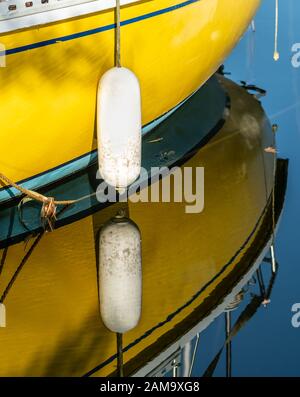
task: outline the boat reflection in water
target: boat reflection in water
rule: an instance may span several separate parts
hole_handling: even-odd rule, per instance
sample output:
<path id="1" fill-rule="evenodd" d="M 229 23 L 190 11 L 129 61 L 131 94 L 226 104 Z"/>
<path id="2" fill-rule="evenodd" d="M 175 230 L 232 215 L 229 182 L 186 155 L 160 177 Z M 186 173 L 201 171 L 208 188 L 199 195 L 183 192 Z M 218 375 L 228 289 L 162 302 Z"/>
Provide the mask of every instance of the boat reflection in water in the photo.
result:
<path id="1" fill-rule="evenodd" d="M 278 266 L 274 272 L 269 265 L 270 276 L 267 287 L 265 286 L 262 275 L 262 268 L 267 265 L 264 262 L 260 267 L 254 266 L 252 270 L 253 274 L 239 293 L 234 296 L 232 301 L 225 307 L 220 307 L 219 313 L 220 317 L 224 311 L 225 325 L 224 343 L 206 363 L 205 370 L 201 373 L 197 372 L 195 366 L 197 359 L 201 361 L 207 361 L 207 357 L 202 353 L 199 346 L 200 332 L 197 332 L 195 337 L 192 333 L 191 339 L 187 342 L 185 337 L 181 338 L 181 343 L 185 343 L 184 347 L 177 348 L 171 356 L 164 362 L 160 364 L 147 373 L 142 370 L 138 372 L 139 375 L 148 376 L 187 376 L 200 376 L 209 377 L 213 376 L 218 364 L 220 364 L 223 351 L 225 350 L 226 364 L 226 377 L 232 377 L 232 340 L 238 333 L 251 319 L 262 305 L 265 306 L 270 303 L 270 298 L 272 290 L 277 274 Z M 233 325 L 232 321 L 232 312 L 240 310 L 240 306 L 244 306 L 240 311 Z M 265 262 L 271 262 L 269 258 L 265 258 Z M 196 328 L 202 329 L 200 322 Z M 248 298 L 248 303 L 242 302 Z M 204 319 L 205 328 L 207 326 Z"/>
<path id="2" fill-rule="evenodd" d="M 232 338 L 262 304 L 268 302 L 275 276 L 271 275 L 269 286 L 264 284 L 259 267 L 269 251 L 283 204 L 287 174 L 287 161 L 278 159 L 276 170 L 274 156 L 263 149 L 274 145 L 274 134 L 259 102 L 244 89 L 219 76 L 223 88 L 217 88 L 213 81 L 214 89 L 206 91 L 206 97 L 192 97 L 183 108 L 155 131 L 155 135 L 144 139 L 143 150 L 150 163 L 179 165 L 190 167 L 205 167 L 205 208 L 201 213 L 185 214 L 185 202 L 120 202 L 104 208 L 99 206 L 91 195 L 86 201 L 63 212 L 53 233 L 45 234 L 31 216 L 39 211 L 32 206 L 24 207 L 25 231 L 21 226 L 13 208 L 9 206 L 1 211 L 2 225 L 7 226 L 2 235 L 0 294 L 6 307 L 7 319 L 6 327 L 0 329 L 0 376 L 98 376 L 117 375 L 117 360 L 119 356 L 119 374 L 151 376 L 166 375 L 212 375 L 223 352 L 227 350 L 228 374 L 230 377 L 231 347 Z M 136 226 L 131 230 L 137 254 L 141 233 L 143 272 L 141 314 L 140 318 L 141 275 L 140 256 L 130 262 L 134 269 L 134 277 L 129 279 L 124 290 L 118 280 L 116 291 L 110 290 L 107 301 L 103 295 L 109 286 L 105 277 L 117 276 L 114 268 L 105 275 L 101 271 L 101 260 L 111 253 L 102 246 L 101 231 L 107 232 L 119 210 L 123 210 Z M 207 364 L 207 368 L 200 374 L 196 366 L 201 344 L 199 335 L 220 315 L 226 318 L 226 332 L 224 345 Z M 76 175 L 62 187 L 53 188 L 47 194 L 58 198 L 62 195 L 96 191 L 94 168 L 88 173 Z M 246 306 L 234 324 L 230 312 L 240 304 Z M 122 349 L 116 350 L 116 334 L 108 329 L 104 324 L 119 334 L 124 331 Z M 105 302 L 109 305 L 125 296 L 126 300 L 118 302 L 118 308 L 107 312 L 103 306 Z M 227 105 L 221 90 L 226 90 L 230 98 L 230 111 Z M 36 236 L 25 244 L 19 241 L 34 232 Z M 217 121 L 213 105 L 222 107 Z M 127 244 L 117 235 L 120 250 Z M 117 254 L 112 259 L 115 267 Z M 113 326 L 119 320 L 120 328 Z M 215 103 L 217 89 L 219 101 Z M 259 285 L 259 292 L 252 291 Z M 256 273 L 256 285 L 252 285 Z M 161 180 L 154 183 L 161 185 Z"/>

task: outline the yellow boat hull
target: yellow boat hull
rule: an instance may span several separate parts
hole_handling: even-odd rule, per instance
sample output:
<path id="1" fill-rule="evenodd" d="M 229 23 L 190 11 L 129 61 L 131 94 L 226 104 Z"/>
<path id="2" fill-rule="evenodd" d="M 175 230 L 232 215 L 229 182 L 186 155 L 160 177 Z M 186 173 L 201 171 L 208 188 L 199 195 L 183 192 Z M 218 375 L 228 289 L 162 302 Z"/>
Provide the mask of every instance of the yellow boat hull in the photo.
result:
<path id="1" fill-rule="evenodd" d="M 273 140 L 272 130 L 259 103 L 243 89 L 225 81 L 232 102 L 231 113 L 221 131 L 183 166 L 205 166 L 205 207 L 204 212 L 192 215 L 185 213 L 185 203 L 128 203 L 128 209 L 131 219 L 139 226 L 142 237 L 143 284 L 143 303 L 141 320 L 137 327 L 124 335 L 124 347 L 131 345 L 124 353 L 125 366 L 141 354 L 138 366 L 146 363 L 188 329 L 182 326 L 182 322 L 195 313 L 196 323 L 207 316 L 223 299 L 231 287 L 230 277 L 239 280 L 247 266 L 243 262 L 257 257 L 264 246 L 264 239 L 256 240 L 264 219 L 264 212 L 273 187 L 274 163 L 272 154 L 264 152 L 263 148 L 272 144 Z M 127 204 L 119 203 L 80 221 L 45 235 L 37 246 L 7 294 L 4 302 L 7 310 L 7 327 L 0 329 L 0 376 L 82 376 L 92 370 L 94 376 L 108 375 L 115 371 L 116 336 L 106 329 L 100 320 L 97 281 L 97 257 L 98 249 L 97 236 L 102 224 Z M 9 247 L 0 281 L 1 294 L 5 290 L 24 255 L 24 243 Z M 268 234 L 271 227 L 271 222 L 264 234 Z M 249 123 L 257 127 L 249 130 Z M 130 370 L 136 369 L 136 361 Z M 27 253 L 33 241 L 26 248 Z M 221 290 L 216 292 L 220 284 Z"/>
<path id="2" fill-rule="evenodd" d="M 71 161 L 95 149 L 95 136 L 96 94 L 98 82 L 103 73 L 114 65 L 114 9 L 98 13 L 7 33 L 0 38 L 6 50 L 6 68 L 0 68 L 1 84 L 0 132 L 1 146 L 0 171 L 15 181 L 23 181 Z M 121 17 L 123 24 L 122 29 L 121 58 L 124 66 L 133 70 L 141 82 L 143 125 L 146 125 L 179 104 L 207 80 L 224 60 L 242 35 L 256 11 L 261 0 L 188 0 L 155 0 L 136 3 L 122 8 Z"/>

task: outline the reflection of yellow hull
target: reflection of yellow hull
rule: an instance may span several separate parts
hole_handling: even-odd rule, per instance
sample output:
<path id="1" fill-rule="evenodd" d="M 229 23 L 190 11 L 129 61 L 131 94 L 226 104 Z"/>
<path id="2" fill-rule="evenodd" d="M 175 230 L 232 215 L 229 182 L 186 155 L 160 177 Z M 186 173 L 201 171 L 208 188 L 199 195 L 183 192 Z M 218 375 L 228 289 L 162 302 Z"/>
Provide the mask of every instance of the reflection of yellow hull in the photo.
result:
<path id="1" fill-rule="evenodd" d="M 142 319 L 137 327 L 124 336 L 124 346 L 144 336 L 124 355 L 125 363 L 158 340 L 163 348 L 169 344 L 163 335 L 172 330 L 208 297 L 222 280 L 234 270 L 256 236 L 258 220 L 266 204 L 266 197 L 270 195 L 273 179 L 273 156 L 264 152 L 263 148 L 272 144 L 272 132 L 257 101 L 244 90 L 231 84 L 229 86 L 232 103 L 231 115 L 218 135 L 184 165 L 189 166 L 205 166 L 205 210 L 199 214 L 185 214 L 185 203 L 129 203 L 129 215 L 138 225 L 141 231 L 143 251 L 143 298 Z M 115 207 L 125 204 L 120 203 L 83 220 L 46 235 L 36 248 L 7 297 L 5 303 L 7 307 L 7 328 L 0 330 L 0 375 L 77 376 L 84 374 L 115 354 L 115 336 L 105 329 L 100 320 L 97 290 L 97 279 L 94 234 L 105 221 L 117 211 Z M 23 243 L 9 248 L 0 282 L 0 292 L 4 288 L 24 254 Z M 114 361 L 94 375 L 107 375 L 115 369 Z M 190 301 L 195 293 L 199 293 L 194 301 Z M 176 314 L 166 321 L 171 313 Z M 145 333 L 150 329 L 154 330 L 149 334 Z M 153 353 L 152 347 L 148 352 Z"/>
<path id="2" fill-rule="evenodd" d="M 94 138 L 96 97 L 97 86 L 100 76 L 114 64 L 114 31 L 110 29 L 76 38 L 72 36 L 114 23 L 113 9 L 101 13 L 5 34 L 0 39 L 7 49 L 7 67 L 0 69 L 1 82 L 0 133 L 1 146 L 0 171 L 17 181 L 36 175 L 91 151 L 95 146 Z M 122 21 L 157 12 L 159 14 L 122 26 L 122 58 L 124 66 L 131 68 L 140 79 L 143 99 L 143 124 L 147 124 L 178 104 L 205 82 L 227 56 L 251 20 L 260 0 L 203 0 L 185 4 L 182 0 L 156 0 L 137 3 L 122 9 Z M 180 3 L 182 7 L 166 12 L 158 12 Z"/>

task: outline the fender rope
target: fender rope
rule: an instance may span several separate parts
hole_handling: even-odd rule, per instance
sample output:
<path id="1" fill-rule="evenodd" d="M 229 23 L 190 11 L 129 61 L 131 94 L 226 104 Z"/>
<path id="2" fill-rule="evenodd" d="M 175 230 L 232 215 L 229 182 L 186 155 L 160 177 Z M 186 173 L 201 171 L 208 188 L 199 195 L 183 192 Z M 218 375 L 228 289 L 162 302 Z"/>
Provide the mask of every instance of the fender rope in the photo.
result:
<path id="1" fill-rule="evenodd" d="M 23 194 L 31 199 L 42 203 L 41 216 L 42 220 L 47 221 L 47 222 L 52 232 L 54 228 L 54 224 L 56 220 L 56 212 L 57 206 L 61 205 L 64 206 L 68 206 L 79 202 L 94 195 L 95 193 L 81 197 L 77 199 L 71 200 L 56 200 L 52 197 L 48 197 L 41 194 L 32 190 L 26 189 L 14 182 L 2 173 L 0 171 L 0 183 L 1 185 L 1 180 L 9 186 L 13 187 Z"/>

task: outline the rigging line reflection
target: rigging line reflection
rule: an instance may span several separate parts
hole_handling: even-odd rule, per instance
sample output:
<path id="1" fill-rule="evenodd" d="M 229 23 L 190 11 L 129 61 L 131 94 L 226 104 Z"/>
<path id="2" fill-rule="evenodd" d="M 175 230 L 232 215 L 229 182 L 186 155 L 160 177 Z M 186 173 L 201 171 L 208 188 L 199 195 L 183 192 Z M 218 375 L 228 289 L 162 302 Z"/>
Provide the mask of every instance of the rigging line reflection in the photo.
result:
<path id="1" fill-rule="evenodd" d="M 194 349 L 193 353 L 192 360 L 189 372 L 189 376 L 190 378 L 193 370 L 193 369 L 195 361 L 195 360 L 197 353 L 199 343 L 200 335 L 201 334 L 197 333 L 195 346 Z"/>
<path id="2" fill-rule="evenodd" d="M 16 281 L 18 276 L 30 257 L 36 247 L 40 241 L 44 234 L 44 232 L 41 232 L 36 238 L 28 251 L 23 258 L 20 263 L 8 284 L 5 289 L 0 298 L 1 311 L 0 326 L 2 327 L 6 327 L 6 313 L 5 309 L 4 302 L 9 292 Z"/>
<path id="3" fill-rule="evenodd" d="M 270 121 L 271 120 L 283 115 L 296 108 L 297 114 L 300 107 L 300 101 L 298 101 L 293 104 L 269 116 Z"/>
<path id="4" fill-rule="evenodd" d="M 34 241 L 27 252 L 24 256 L 7 285 L 2 294 L 0 298 L 0 327 L 6 327 L 6 311 L 5 307 L 4 302 L 9 292 L 15 283 L 20 273 L 31 256 L 33 252 L 38 245 L 44 235 L 48 231 L 46 226 L 42 231 L 38 233 Z M 6 259 L 9 245 L 4 248 L 1 259 L 0 275 L 2 273 L 4 265 Z M 68 207 L 66 205 L 59 211 L 58 216 Z M 33 236 L 32 234 L 26 242 L 25 249 L 29 240 Z"/>
<path id="5" fill-rule="evenodd" d="M 242 312 L 239 316 L 233 327 L 230 330 L 227 328 L 230 323 L 230 318 L 228 324 L 226 322 L 226 338 L 224 344 L 210 363 L 207 368 L 203 374 L 203 377 L 212 377 L 214 373 L 225 346 L 226 348 L 232 340 L 237 334 L 248 322 L 255 314 L 261 305 L 263 305 L 266 300 L 270 301 L 271 294 L 278 272 L 278 265 L 277 267 L 277 271 L 272 273 L 267 290 L 264 287 L 261 291 L 260 289 L 261 295 L 253 294 L 252 298 L 250 302 Z M 227 353 L 226 370 L 227 376 L 231 376 L 231 349 L 229 348 Z M 228 319 L 225 320 L 228 321 Z"/>
<path id="6" fill-rule="evenodd" d="M 3 303 L 8 294 L 10 290 L 17 278 L 20 272 L 30 257 L 36 247 L 40 241 L 44 234 L 44 232 L 43 232 L 38 235 L 26 254 L 25 255 L 17 268 L 11 279 L 0 298 L 0 303 Z"/>

